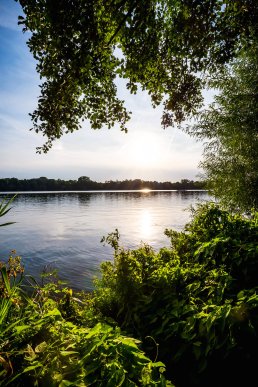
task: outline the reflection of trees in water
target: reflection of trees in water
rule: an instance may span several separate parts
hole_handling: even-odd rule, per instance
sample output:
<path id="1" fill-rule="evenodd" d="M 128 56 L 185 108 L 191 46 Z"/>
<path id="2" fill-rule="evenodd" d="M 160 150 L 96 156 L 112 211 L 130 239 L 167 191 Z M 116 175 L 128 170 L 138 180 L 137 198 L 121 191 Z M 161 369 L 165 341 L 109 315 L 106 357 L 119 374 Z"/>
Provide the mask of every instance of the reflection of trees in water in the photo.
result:
<path id="1" fill-rule="evenodd" d="M 70 202 L 73 203 L 76 201 L 83 202 L 85 206 L 85 204 L 91 200 L 91 195 L 87 193 L 73 192 L 35 192 L 31 193 L 17 193 L 17 194 L 13 203 L 18 205 L 22 203 L 39 204 L 47 204 L 56 203 L 60 204 L 64 202 L 67 204 Z M 4 195 L 2 193 L 0 196 L 0 202 L 1 198 L 12 197 L 13 194 Z"/>
<path id="2" fill-rule="evenodd" d="M 192 198 L 198 197 L 204 195 L 202 196 L 207 196 L 207 191 L 186 191 L 180 190 L 178 191 L 173 190 L 169 191 L 130 191 L 102 192 L 101 194 L 107 197 L 108 198 L 122 198 L 126 200 L 129 200 L 147 197 L 149 198 L 154 197 L 172 197 L 170 196 L 182 197 L 182 199 L 191 197 Z"/>
<path id="3" fill-rule="evenodd" d="M 207 192 L 205 191 L 191 191 L 183 190 L 181 191 L 175 191 L 175 194 L 181 198 L 183 200 L 189 200 L 191 197 L 191 199 L 200 198 L 200 196 L 206 197 L 207 196 Z"/>
<path id="4" fill-rule="evenodd" d="M 77 197 L 79 204 L 83 204 L 84 206 L 89 204 L 93 197 L 91 196 L 94 194 L 90 193 L 80 193 L 82 192 L 78 193 L 76 197 Z"/>
<path id="5" fill-rule="evenodd" d="M 66 205 L 70 203 L 73 204 L 78 200 L 79 205 L 89 205 L 91 201 L 97 202 L 100 200 L 121 201 L 120 200 L 130 201 L 144 199 L 159 198 L 169 198 L 173 199 L 173 197 L 184 201 L 188 201 L 197 198 L 202 199 L 207 197 L 207 191 L 195 191 L 179 190 L 177 191 L 106 191 L 84 192 L 44 192 L 22 193 L 18 193 L 14 201 L 14 205 L 22 203 L 39 204 L 47 204 L 56 203 L 60 204 L 65 203 Z M 0 199 L 9 197 L 11 198 L 14 194 L 9 194 L 7 195 L 1 194 Z"/>

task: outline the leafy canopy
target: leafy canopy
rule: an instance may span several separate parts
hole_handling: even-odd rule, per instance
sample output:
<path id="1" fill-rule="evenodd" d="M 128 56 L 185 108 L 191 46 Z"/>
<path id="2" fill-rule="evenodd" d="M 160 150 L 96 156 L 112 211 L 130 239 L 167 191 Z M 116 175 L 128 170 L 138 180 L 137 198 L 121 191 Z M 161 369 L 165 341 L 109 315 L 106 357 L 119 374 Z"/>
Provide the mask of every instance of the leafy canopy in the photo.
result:
<path id="1" fill-rule="evenodd" d="M 186 117 L 195 112 L 202 102 L 201 90 L 205 84 L 205 75 L 212 73 L 235 56 L 239 48 L 252 40 L 252 36 L 257 34 L 258 3 L 254 0 L 205 0 L 201 1 L 191 0 L 184 1 L 174 0 L 93 0 L 89 1 L 83 0 L 19 0 L 26 17 L 19 17 L 19 23 L 23 25 L 24 30 L 32 33 L 27 43 L 37 62 L 37 70 L 43 80 L 37 109 L 31 114 L 34 130 L 43 134 L 47 139 L 46 143 L 37 150 L 47 152 L 55 139 L 60 138 L 63 134 L 79 129 L 83 119 L 88 119 L 93 129 L 99 129 L 104 125 L 110 128 L 117 122 L 122 130 L 126 131 L 126 124 L 130 116 L 124 105 L 124 101 L 117 98 L 116 77 L 127 79 L 127 88 L 132 93 L 136 93 L 139 86 L 149 92 L 154 107 L 162 103 L 164 107 L 162 122 L 163 127 L 182 122 Z"/>

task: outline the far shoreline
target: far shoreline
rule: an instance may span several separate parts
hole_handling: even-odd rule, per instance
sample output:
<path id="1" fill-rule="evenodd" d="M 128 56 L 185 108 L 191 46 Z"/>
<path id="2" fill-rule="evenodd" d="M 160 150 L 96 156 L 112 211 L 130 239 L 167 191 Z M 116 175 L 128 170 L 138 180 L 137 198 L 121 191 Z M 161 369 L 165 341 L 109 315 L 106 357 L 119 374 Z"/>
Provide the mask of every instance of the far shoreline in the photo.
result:
<path id="1" fill-rule="evenodd" d="M 146 189 L 126 190 L 120 189 L 122 190 L 56 190 L 58 191 L 52 190 L 39 190 L 17 191 L 19 190 L 15 191 L 14 190 L 10 191 L 0 191 L 0 195 L 13 194 L 34 194 L 57 193 L 55 194 L 64 193 L 144 193 L 144 194 L 156 192 L 208 192 L 208 190 L 206 189 L 179 189 L 165 190 L 159 189 L 161 190 Z"/>

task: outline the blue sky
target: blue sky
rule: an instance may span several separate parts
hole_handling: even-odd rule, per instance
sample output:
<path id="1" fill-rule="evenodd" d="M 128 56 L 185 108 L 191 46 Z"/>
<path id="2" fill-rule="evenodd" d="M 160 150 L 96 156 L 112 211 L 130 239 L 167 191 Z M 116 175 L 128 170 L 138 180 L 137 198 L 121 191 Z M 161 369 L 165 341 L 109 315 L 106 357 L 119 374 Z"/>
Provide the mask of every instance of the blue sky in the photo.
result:
<path id="1" fill-rule="evenodd" d="M 36 154 L 36 147 L 45 143 L 42 137 L 29 130 L 32 126 L 28 114 L 36 108 L 40 81 L 36 71 L 36 64 L 26 45 L 28 34 L 23 34 L 17 23 L 17 16 L 22 13 L 20 6 L 13 0 L 0 0 L 0 139 L 1 143 L 0 162 L 0 177 L 7 177 L 28 178 L 44 176 L 49 178 L 76 179 L 84 174 L 97 181 L 131 179 L 138 178 L 162 181 L 176 181 L 182 178 L 197 179 L 197 175 L 200 171 L 197 167 L 202 155 L 202 145 L 198 143 L 181 131 L 175 128 L 161 129 L 161 121 L 162 108 L 152 109 L 148 94 L 142 92 L 135 96 L 130 95 L 125 88 L 125 82 L 119 81 L 118 93 L 126 101 L 126 105 L 133 115 L 128 125 L 129 132 L 125 134 L 117 128 L 94 131 L 86 121 L 82 129 L 75 133 L 66 135 L 56 142 L 52 149 L 45 155 Z"/>

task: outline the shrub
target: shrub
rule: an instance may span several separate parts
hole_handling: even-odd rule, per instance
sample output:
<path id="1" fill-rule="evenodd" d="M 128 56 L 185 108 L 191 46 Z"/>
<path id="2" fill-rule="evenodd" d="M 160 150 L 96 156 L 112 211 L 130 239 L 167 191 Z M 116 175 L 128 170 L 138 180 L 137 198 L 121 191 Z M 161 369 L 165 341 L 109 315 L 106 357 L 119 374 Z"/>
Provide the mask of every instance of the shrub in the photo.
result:
<path id="1" fill-rule="evenodd" d="M 92 306 L 92 296 L 82 293 L 80 298 L 74 297 L 71 289 L 62 287 L 60 283 L 50 283 L 40 286 L 29 276 L 29 282 L 34 285 L 28 294 L 22 287 L 25 282 L 21 279 L 16 283 L 15 277 L 20 265 L 20 259 L 16 259 L 16 268 L 12 257 L 8 267 L 2 263 L 0 285 L 2 298 L 0 308 L 0 386 L 7 386 L 88 386 L 131 386 L 162 386 L 171 385 L 163 376 L 165 368 L 164 364 L 160 362 L 152 362 L 139 347 L 140 341 L 124 335 L 118 327 L 111 326 L 103 322 L 96 323 L 97 317 L 93 315 Z M 12 262 L 12 270 L 9 269 Z"/>
<path id="2" fill-rule="evenodd" d="M 151 358 L 155 357 L 158 343 L 159 358 L 167 365 L 167 375 L 179 386 L 208 386 L 251 385 L 252 377 L 256 377 L 256 364 L 258 360 L 258 242 L 258 213 L 248 218 L 221 210 L 216 204 L 211 203 L 200 207 L 195 211 L 192 219 L 183 232 L 166 230 L 166 234 L 171 240 L 171 248 L 164 248 L 157 252 L 145 244 L 136 250 L 126 250 L 119 246 L 119 235 L 117 231 L 105 238 L 115 249 L 114 262 L 107 262 L 102 265 L 102 278 L 96 282 L 95 308 L 104 315 L 115 320 L 122 328 L 142 341 L 143 347 Z"/>

